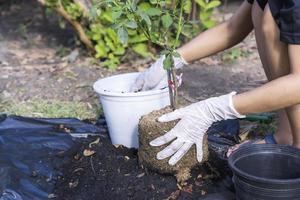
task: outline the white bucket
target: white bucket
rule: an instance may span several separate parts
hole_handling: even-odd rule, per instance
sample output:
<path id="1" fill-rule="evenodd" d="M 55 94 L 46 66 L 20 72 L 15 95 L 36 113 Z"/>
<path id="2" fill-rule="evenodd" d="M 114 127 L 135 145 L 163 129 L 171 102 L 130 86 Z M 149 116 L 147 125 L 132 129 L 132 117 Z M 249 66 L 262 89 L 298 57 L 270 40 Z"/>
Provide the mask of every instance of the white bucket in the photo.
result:
<path id="1" fill-rule="evenodd" d="M 111 140 L 113 144 L 120 144 L 130 148 L 138 148 L 138 125 L 140 117 L 149 113 L 154 110 L 160 109 L 170 104 L 168 88 L 160 90 L 155 90 L 133 93 L 128 92 L 132 84 L 133 84 L 139 73 L 128 73 L 126 74 L 118 75 L 98 80 L 93 86 L 94 90 L 99 94 L 104 113 L 107 123 Z"/>

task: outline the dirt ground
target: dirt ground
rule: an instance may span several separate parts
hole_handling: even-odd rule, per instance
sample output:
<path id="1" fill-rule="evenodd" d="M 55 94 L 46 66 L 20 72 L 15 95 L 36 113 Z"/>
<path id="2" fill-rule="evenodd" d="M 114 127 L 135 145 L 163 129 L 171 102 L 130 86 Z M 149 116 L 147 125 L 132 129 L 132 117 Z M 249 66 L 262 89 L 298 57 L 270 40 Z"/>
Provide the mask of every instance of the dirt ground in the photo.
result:
<path id="1" fill-rule="evenodd" d="M 149 171 L 138 165 L 137 152 L 133 149 L 128 149 L 121 146 L 115 146 L 111 145 L 109 140 L 106 136 L 102 136 L 99 141 L 90 148 L 88 144 L 98 139 L 96 138 L 91 138 L 82 145 L 74 156 L 72 161 L 63 171 L 64 176 L 60 179 L 54 192 L 57 199 L 66 200 L 88 200 L 105 199 L 109 200 L 114 199 L 190 199 L 197 199 L 205 194 L 218 191 L 218 186 L 212 187 L 215 183 L 209 178 L 212 173 L 207 166 L 195 169 L 192 174 L 194 178 L 190 180 L 181 186 L 178 185 L 174 176 L 163 176 L 153 172 Z M 83 152 L 87 149 L 91 150 L 95 153 L 91 156 L 84 156 Z"/>
<path id="2" fill-rule="evenodd" d="M 1 70 L 0 79 L 0 103 L 6 112 L 11 112 L 12 104 L 5 106 L 4 102 L 12 102 L 16 105 L 27 105 L 26 103 L 32 101 L 60 101 L 85 104 L 88 110 L 99 109 L 96 96 L 92 89 L 92 84 L 98 79 L 113 74 L 143 70 L 149 60 L 142 59 L 129 63 L 124 63 L 115 71 L 111 71 L 104 68 L 91 57 L 85 54 L 78 44 L 71 27 L 67 26 L 64 30 L 59 27 L 59 20 L 52 16 L 48 17 L 43 15 L 43 10 L 35 0 L 20 0 L 8 1 L 0 0 L 0 66 Z M 184 83 L 181 89 L 181 97 L 190 102 L 213 96 L 219 95 L 233 90 L 240 91 L 248 90 L 261 84 L 265 79 L 257 51 L 253 33 L 235 49 L 199 61 L 184 68 Z M 227 9 L 216 14 L 220 18 L 228 18 L 233 13 L 229 12 L 239 5 L 240 1 L 228 1 L 231 2 Z M 35 115 L 29 112 L 22 113 L 22 108 L 20 113 L 16 114 Z M 89 118 L 96 117 L 92 114 Z"/>
<path id="3" fill-rule="evenodd" d="M 45 17 L 42 9 L 35 0 L 16 0 L 10 1 L 0 0 L 0 112 L 32 116 L 49 117 L 54 112 L 65 109 L 61 107 L 43 112 L 39 110 L 25 109 L 11 109 L 17 106 L 28 106 L 28 102 L 52 102 L 76 104 L 74 108 L 60 114 L 65 117 L 96 118 L 101 108 L 96 95 L 92 89 L 92 85 L 97 79 L 114 74 L 142 70 L 148 65 L 150 59 L 142 59 L 129 63 L 122 64 L 117 71 L 111 71 L 103 67 L 91 57 L 84 52 L 75 37 L 72 29 L 68 26 L 64 29 L 58 28 L 59 20 L 52 17 Z M 122 147 L 116 147 L 112 145 L 106 136 L 102 136 L 97 144 L 91 146 L 95 154 L 91 156 L 83 156 L 83 152 L 95 138 L 91 138 L 83 142 L 74 156 L 72 163 L 66 167 L 55 192 L 57 199 L 87 199 L 91 200 L 96 199 L 199 199 L 208 192 L 211 185 L 216 184 L 208 179 L 207 175 L 213 173 L 207 169 L 196 170 L 192 179 L 183 186 L 178 186 L 174 177 L 159 175 L 138 167 L 136 152 Z M 186 103 L 194 102 L 212 96 L 220 95 L 234 90 L 239 92 L 249 90 L 260 85 L 266 81 L 257 51 L 253 33 L 245 41 L 233 49 L 191 64 L 183 69 L 183 85 L 180 89 L 180 99 Z M 230 1 L 227 9 L 222 8 L 215 16 L 222 18 L 229 18 L 240 2 L 238 1 Z M 88 112 L 82 116 L 74 112 L 78 103 L 82 104 Z M 33 108 L 40 108 L 40 105 Z"/>

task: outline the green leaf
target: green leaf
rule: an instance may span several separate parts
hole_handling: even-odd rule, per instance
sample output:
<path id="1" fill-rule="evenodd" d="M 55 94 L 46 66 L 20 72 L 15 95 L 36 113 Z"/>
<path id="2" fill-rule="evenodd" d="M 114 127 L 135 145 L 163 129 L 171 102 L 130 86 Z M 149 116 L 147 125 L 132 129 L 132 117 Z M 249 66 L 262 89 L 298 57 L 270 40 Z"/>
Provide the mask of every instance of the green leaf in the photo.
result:
<path id="1" fill-rule="evenodd" d="M 136 44 L 132 47 L 134 52 L 135 52 L 140 55 L 144 57 L 148 57 L 149 55 L 149 53 L 147 45 L 144 43 L 140 43 Z"/>
<path id="2" fill-rule="evenodd" d="M 191 0 L 185 0 L 184 3 L 184 8 L 183 8 L 185 13 L 188 14 L 191 12 L 192 8 L 192 4 Z"/>
<path id="3" fill-rule="evenodd" d="M 173 20 L 169 13 L 168 13 L 164 15 L 163 15 L 161 19 L 162 21 L 162 23 L 165 29 L 166 28 L 167 29 L 168 28 L 172 25 L 173 21 Z"/>
<path id="4" fill-rule="evenodd" d="M 172 54 L 173 56 L 178 58 L 182 56 L 176 51 L 172 52 Z"/>
<path id="5" fill-rule="evenodd" d="M 171 69 L 172 65 L 172 58 L 171 54 L 167 54 L 169 55 L 166 55 L 166 57 L 163 62 L 163 66 L 165 70 L 167 70 Z"/>
<path id="6" fill-rule="evenodd" d="M 151 24 L 151 20 L 149 16 L 145 13 L 143 12 L 139 12 L 139 16 L 143 19 L 141 20 L 144 20 L 147 24 L 149 27 Z"/>
<path id="7" fill-rule="evenodd" d="M 121 43 L 125 44 L 127 42 L 128 38 L 128 34 L 126 30 L 127 29 L 125 29 L 122 27 L 118 28 L 118 29 L 117 33 L 119 38 L 121 42 Z"/>
<path id="8" fill-rule="evenodd" d="M 124 47 L 121 46 L 117 48 L 114 52 L 115 55 L 121 55 L 119 56 L 124 55 L 125 51 L 126 51 Z"/>
<path id="9" fill-rule="evenodd" d="M 105 21 L 106 22 L 112 23 L 113 21 L 112 12 L 108 11 L 104 11 L 103 13 L 102 11 L 101 18 L 101 19 Z"/>
<path id="10" fill-rule="evenodd" d="M 206 8 L 206 5 L 205 0 L 195 0 L 198 5 L 203 8 Z"/>
<path id="11" fill-rule="evenodd" d="M 122 14 L 122 11 L 113 11 L 112 14 L 112 18 L 114 22 L 115 20 L 119 19 Z"/>
<path id="12" fill-rule="evenodd" d="M 120 42 L 118 36 L 114 30 L 110 28 L 107 28 L 106 31 L 107 31 L 107 35 L 111 38 L 114 44 L 119 44 Z"/>
<path id="13" fill-rule="evenodd" d="M 149 9 L 150 7 L 151 9 L 151 5 L 150 4 L 146 2 L 143 2 L 139 4 L 138 7 L 140 10 L 145 11 Z"/>
<path id="14" fill-rule="evenodd" d="M 214 27 L 216 24 L 216 22 L 212 20 L 207 20 L 202 22 L 206 29 L 207 28 L 208 29 Z"/>
<path id="15" fill-rule="evenodd" d="M 106 44 L 109 48 L 111 51 L 115 51 L 116 49 L 116 48 L 112 40 L 107 36 L 104 38 L 104 40 Z"/>
<path id="16" fill-rule="evenodd" d="M 96 53 L 95 57 L 98 58 L 108 57 L 107 56 L 107 54 L 106 49 L 104 43 L 98 43 L 95 47 Z"/>
<path id="17" fill-rule="evenodd" d="M 146 36 L 144 34 L 141 34 L 137 35 L 134 36 L 130 37 L 129 36 L 128 43 L 132 44 L 137 43 L 144 42 L 148 40 Z"/>
<path id="18" fill-rule="evenodd" d="M 214 0 L 210 2 L 209 2 L 207 6 L 206 5 L 206 10 L 208 10 L 216 7 L 220 5 L 222 3 L 218 0 Z"/>
<path id="19" fill-rule="evenodd" d="M 202 11 L 201 13 L 200 11 L 199 17 L 201 21 L 204 21 L 210 18 L 212 13 L 213 12 L 206 11 Z"/>
<path id="20" fill-rule="evenodd" d="M 134 29 L 138 27 L 136 22 L 134 21 L 130 21 L 125 25 L 129 28 Z"/>
<path id="21" fill-rule="evenodd" d="M 160 9 L 156 8 L 149 8 L 149 9 L 145 11 L 149 16 L 158 16 L 162 14 L 160 13 L 162 13 Z"/>

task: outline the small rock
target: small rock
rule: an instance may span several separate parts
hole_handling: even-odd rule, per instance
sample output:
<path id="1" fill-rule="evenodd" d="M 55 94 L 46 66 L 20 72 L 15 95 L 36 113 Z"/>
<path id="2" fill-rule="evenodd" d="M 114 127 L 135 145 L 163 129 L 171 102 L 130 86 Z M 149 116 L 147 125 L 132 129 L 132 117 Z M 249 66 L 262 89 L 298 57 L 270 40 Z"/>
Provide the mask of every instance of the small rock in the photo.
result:
<path id="1" fill-rule="evenodd" d="M 72 51 L 67 57 L 67 61 L 70 63 L 74 63 L 77 59 L 79 55 L 79 53 L 78 49 L 76 49 Z"/>

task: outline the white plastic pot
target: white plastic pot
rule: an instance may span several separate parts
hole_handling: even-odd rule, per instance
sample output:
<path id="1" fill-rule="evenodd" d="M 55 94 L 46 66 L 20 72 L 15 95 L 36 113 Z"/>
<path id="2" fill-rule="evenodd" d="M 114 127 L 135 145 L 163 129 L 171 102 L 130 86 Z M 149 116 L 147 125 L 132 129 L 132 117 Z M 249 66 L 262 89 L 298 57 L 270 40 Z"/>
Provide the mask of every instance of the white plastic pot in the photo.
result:
<path id="1" fill-rule="evenodd" d="M 169 96 L 167 88 L 161 90 L 147 91 L 132 93 L 129 92 L 131 85 L 133 84 L 139 73 L 128 73 L 126 74 L 118 75 L 98 80 L 94 84 L 93 88 L 99 95 L 108 127 L 111 140 L 113 144 L 120 144 L 130 148 L 138 148 L 138 126 L 139 120 L 142 116 L 147 114 L 154 110 L 160 109 L 170 104 Z"/>

